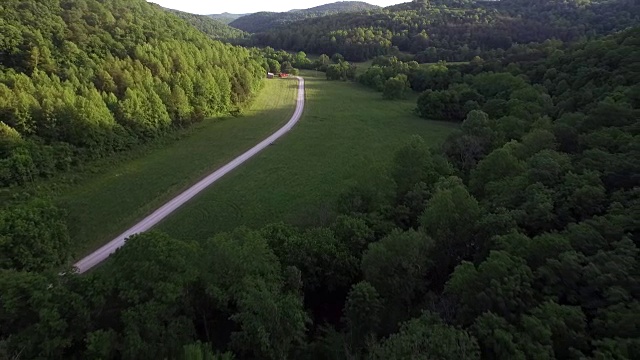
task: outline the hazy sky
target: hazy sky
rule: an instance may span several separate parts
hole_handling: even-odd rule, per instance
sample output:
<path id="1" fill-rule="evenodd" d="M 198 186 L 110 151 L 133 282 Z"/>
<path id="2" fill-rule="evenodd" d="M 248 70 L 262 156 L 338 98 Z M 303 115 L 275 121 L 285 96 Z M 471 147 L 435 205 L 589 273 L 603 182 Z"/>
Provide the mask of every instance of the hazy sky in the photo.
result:
<path id="1" fill-rule="evenodd" d="M 303 9 L 337 1 L 337 0 L 257 0 L 161 0 L 147 0 L 165 7 L 197 14 L 211 14 L 227 12 L 232 13 L 251 13 L 261 11 L 274 11 L 278 12 L 287 11 L 293 9 Z M 412 1 L 410 0 L 364 0 L 368 3 L 381 6 L 387 6 Z"/>

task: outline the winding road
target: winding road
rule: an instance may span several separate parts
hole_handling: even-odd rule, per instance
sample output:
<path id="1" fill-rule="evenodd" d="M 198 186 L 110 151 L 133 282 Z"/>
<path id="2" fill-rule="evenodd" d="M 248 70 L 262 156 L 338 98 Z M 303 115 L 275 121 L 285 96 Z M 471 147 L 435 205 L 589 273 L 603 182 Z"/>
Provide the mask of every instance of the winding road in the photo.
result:
<path id="1" fill-rule="evenodd" d="M 79 261 L 74 265 L 78 270 L 79 273 L 84 273 L 97 265 L 106 259 L 119 248 L 125 244 L 126 239 L 133 235 L 147 231 L 171 214 L 199 193 L 214 183 L 228 173 L 267 147 L 273 142 L 287 133 L 299 120 L 304 110 L 305 102 L 305 83 L 303 77 L 296 77 L 298 80 L 298 90 L 296 108 L 292 117 L 284 126 L 267 138 L 252 148 L 212 173 L 159 208 L 151 214 L 96 251 Z"/>

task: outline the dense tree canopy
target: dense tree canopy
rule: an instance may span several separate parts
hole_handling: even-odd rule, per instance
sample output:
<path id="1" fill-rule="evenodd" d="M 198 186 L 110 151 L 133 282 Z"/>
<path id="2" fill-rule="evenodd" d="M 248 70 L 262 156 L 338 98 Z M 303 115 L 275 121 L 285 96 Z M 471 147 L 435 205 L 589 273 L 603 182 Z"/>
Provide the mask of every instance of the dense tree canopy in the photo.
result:
<path id="1" fill-rule="evenodd" d="M 247 50 L 213 41 L 176 16 L 142 0 L 21 1 L 11 0 L 1 3 L 0 31 L 3 35 L 0 43 L 0 186 L 20 185 L 65 169 L 84 158 L 105 156 L 159 136 L 174 127 L 181 127 L 213 116 L 227 114 L 243 106 L 260 86 L 263 72 L 258 55 Z"/>
<path id="2" fill-rule="evenodd" d="M 540 42 L 552 38 L 568 41 L 578 40 L 582 36 L 604 34 L 631 26 L 639 21 L 640 7 L 635 0 L 569 0 L 565 1 L 547 0 L 538 1 L 518 0 L 487 1 L 475 0 L 418 0 L 382 9 L 356 13 L 330 15 L 296 22 L 256 34 L 253 38 L 258 45 L 267 45 L 294 51 L 304 50 L 313 53 L 342 53 L 348 61 L 362 61 L 379 55 L 392 54 L 402 51 L 417 54 L 421 62 L 435 62 L 440 60 L 455 61 L 470 60 L 488 49 L 505 49 L 516 43 Z"/>
<path id="3" fill-rule="evenodd" d="M 225 22 L 216 19 L 210 16 L 202 15 L 197 15 L 175 10 L 167 10 L 185 20 L 199 30 L 215 39 L 228 40 L 234 40 L 234 42 L 238 42 L 242 39 L 248 37 L 248 34 L 241 30 L 230 26 Z"/>
<path id="4" fill-rule="evenodd" d="M 396 150 L 382 179 L 372 176 L 342 194 L 335 205 L 336 217 L 323 227 L 300 228 L 280 223 L 257 229 L 240 228 L 196 241 L 172 238 L 156 231 L 135 235 L 98 271 L 80 276 L 67 268 L 70 255 L 64 214 L 48 202 L 14 194 L 20 205 L 0 210 L 0 358 L 138 359 L 143 358 L 218 359 L 640 359 L 640 150 L 640 68 L 640 28 L 636 27 L 608 36 L 568 45 L 553 41 L 512 47 L 501 53 L 490 51 L 467 64 L 452 66 L 442 63 L 427 66 L 392 58 L 378 58 L 362 82 L 374 87 L 396 77 L 421 93 L 415 111 L 423 117 L 458 122 L 461 126 L 439 148 L 432 148 L 416 135 Z M 288 54 L 265 48 L 266 61 L 253 61 L 250 52 L 211 41 L 192 29 L 184 32 L 203 47 L 154 38 L 152 30 L 126 34 L 149 38 L 149 45 L 133 46 L 122 38 L 124 54 L 101 56 L 93 33 L 87 33 L 81 49 L 64 37 L 85 33 L 63 31 L 38 2 L 8 8 L 38 10 L 44 15 L 40 32 L 16 31 L 2 49 L 0 148 L 3 176 L 18 184 L 72 165 L 78 151 L 111 151 L 165 131 L 179 121 L 185 123 L 241 105 L 248 94 L 237 90 L 259 83 L 246 66 L 260 73 L 271 65 L 285 67 L 307 62 L 306 54 Z M 23 53 L 22 47 L 46 30 L 46 43 L 60 40 L 65 52 L 51 45 Z M 64 16 L 74 5 L 115 6 L 117 1 L 59 3 Z M 153 62 L 154 46 L 166 46 L 172 77 L 162 61 Z M 320 64 L 336 70 L 346 63 L 340 56 L 323 56 Z M 243 68 L 222 60 L 234 53 L 246 64 Z M 506 8 L 532 2 L 524 1 L 485 5 Z M 209 68 L 206 55 L 218 59 L 220 65 Z M 155 8 L 136 2 L 139 12 Z M 172 25 L 175 16 L 157 15 Z M 16 49 L 16 57 L 6 56 L 8 49 Z M 592 7 L 609 3 L 593 1 Z"/>
<path id="5" fill-rule="evenodd" d="M 266 31 L 279 26 L 306 19 L 320 17 L 333 14 L 342 13 L 350 13 L 368 10 L 378 9 L 379 7 L 365 2 L 357 1 L 340 1 L 305 9 L 298 9 L 285 12 L 259 12 L 242 16 L 230 22 L 231 26 L 241 30 L 253 33 Z"/>

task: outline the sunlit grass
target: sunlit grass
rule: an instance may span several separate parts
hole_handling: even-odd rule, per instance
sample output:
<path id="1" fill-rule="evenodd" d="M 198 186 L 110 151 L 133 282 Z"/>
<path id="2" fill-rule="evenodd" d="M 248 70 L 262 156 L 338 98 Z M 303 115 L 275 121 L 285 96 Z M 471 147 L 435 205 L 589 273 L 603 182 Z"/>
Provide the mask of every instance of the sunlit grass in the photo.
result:
<path id="1" fill-rule="evenodd" d="M 295 107 L 296 83 L 294 79 L 274 79 L 266 81 L 266 85 L 249 110 L 242 117 L 208 120 L 185 132 L 183 138 L 172 142 L 164 147 L 152 148 L 133 159 L 118 161 L 107 166 L 79 181 L 77 185 L 62 191 L 56 198 L 58 204 L 69 212 L 69 227 L 76 253 L 80 257 L 108 241 L 211 171 L 216 169 L 251 147 L 276 130 L 289 119 Z"/>
<path id="2" fill-rule="evenodd" d="M 304 71 L 307 82 L 307 103 L 305 112 L 300 122 L 290 133 L 212 186 L 158 226 L 159 229 L 181 239 L 205 239 L 220 231 L 225 231 L 241 225 L 256 227 L 275 221 L 283 221 L 301 225 L 317 223 L 332 216 L 331 210 L 338 195 L 356 179 L 372 175 L 370 170 L 387 166 L 395 149 L 415 134 L 419 134 L 435 147 L 455 128 L 452 124 L 428 121 L 414 116 L 415 99 L 403 101 L 384 101 L 379 93 L 350 82 L 330 82 L 325 80 L 322 72 L 315 78 L 315 71 Z"/>

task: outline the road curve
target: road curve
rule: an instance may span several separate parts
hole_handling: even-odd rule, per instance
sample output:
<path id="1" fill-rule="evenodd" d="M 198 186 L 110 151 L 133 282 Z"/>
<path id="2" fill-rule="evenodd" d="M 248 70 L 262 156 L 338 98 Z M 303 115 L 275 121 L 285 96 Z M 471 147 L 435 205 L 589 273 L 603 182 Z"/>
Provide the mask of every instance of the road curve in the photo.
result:
<path id="1" fill-rule="evenodd" d="M 152 228 L 199 193 L 228 173 L 233 170 L 268 146 L 273 142 L 288 132 L 299 120 L 303 112 L 305 103 L 305 83 L 303 77 L 296 77 L 298 80 L 298 92 L 295 112 L 291 118 L 284 126 L 267 138 L 252 148 L 209 175 L 162 206 L 148 216 L 102 247 L 86 257 L 79 261 L 74 265 L 77 269 L 79 273 L 84 273 L 97 265 L 106 259 L 119 248 L 124 245 L 126 239 L 135 234 L 144 232 Z"/>

